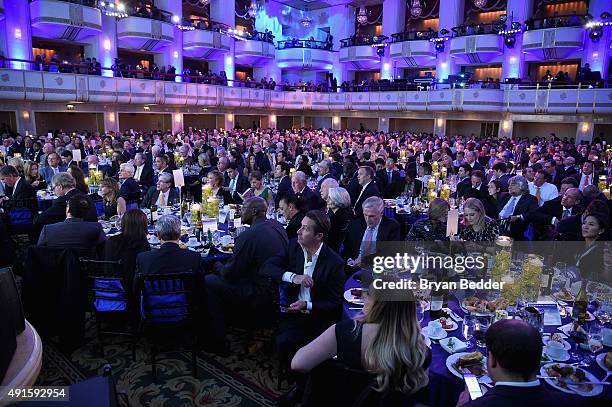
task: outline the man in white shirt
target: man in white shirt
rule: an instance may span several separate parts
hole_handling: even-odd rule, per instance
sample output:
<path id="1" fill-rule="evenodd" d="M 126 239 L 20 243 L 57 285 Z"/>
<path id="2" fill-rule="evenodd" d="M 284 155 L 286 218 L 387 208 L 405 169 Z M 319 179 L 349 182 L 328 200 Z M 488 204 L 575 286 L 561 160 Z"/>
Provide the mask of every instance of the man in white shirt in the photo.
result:
<path id="1" fill-rule="evenodd" d="M 172 188 L 173 180 L 173 175 L 166 173 L 161 173 L 155 187 L 150 187 L 142 201 L 140 207 L 150 209 L 152 205 L 157 205 L 158 208 L 167 206 L 171 206 L 177 202 L 178 202 L 178 194 L 174 188 Z"/>
<path id="2" fill-rule="evenodd" d="M 546 182 L 547 177 L 548 175 L 544 169 L 536 171 L 533 182 L 529 183 L 530 194 L 536 197 L 536 198 L 540 207 L 546 202 L 557 197 L 558 195 L 558 191 L 557 187 L 553 184 Z"/>

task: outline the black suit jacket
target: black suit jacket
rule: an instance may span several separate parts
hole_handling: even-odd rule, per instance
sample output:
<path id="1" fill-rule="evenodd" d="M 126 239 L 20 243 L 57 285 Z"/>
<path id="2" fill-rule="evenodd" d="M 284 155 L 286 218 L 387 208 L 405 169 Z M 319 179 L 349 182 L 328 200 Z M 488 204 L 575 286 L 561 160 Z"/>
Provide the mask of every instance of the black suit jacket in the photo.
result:
<path id="1" fill-rule="evenodd" d="M 332 250 L 323 242 L 312 276 L 314 284 L 310 289 L 310 294 L 312 305 L 312 316 L 329 320 L 330 322 L 339 320 L 341 316 L 342 298 L 345 278 L 344 269 L 344 262 L 341 257 Z M 286 250 L 282 253 L 269 259 L 264 266 L 264 274 L 271 276 L 276 282 L 281 282 L 283 274 L 288 271 L 300 275 L 304 275 L 304 253 L 302 248 L 295 239 L 290 241 Z M 297 301 L 300 287 L 291 283 L 285 290 L 287 305 Z"/>
<path id="2" fill-rule="evenodd" d="M 140 253 L 136 256 L 136 273 L 133 287 L 138 288 L 143 275 L 162 274 L 184 272 L 190 270 L 194 273 L 200 273 L 201 269 L 201 258 L 199 253 L 193 252 L 186 249 L 181 249 L 176 243 L 166 242 L 159 249 Z"/>
<path id="3" fill-rule="evenodd" d="M 154 182 L 154 172 L 152 166 L 145 163 L 145 164 L 140 175 L 140 180 L 137 182 L 141 185 L 148 187 L 152 186 Z"/>
<path id="4" fill-rule="evenodd" d="M 88 222 L 97 222 L 97 215 L 95 205 L 89 196 L 84 194 L 76 189 L 72 189 L 64 195 L 53 200 L 51 207 L 38 216 L 34 223 L 40 227 L 47 224 L 51 224 L 61 222 L 66 219 L 66 209 L 68 200 L 77 194 L 84 195 L 89 202 L 89 210 L 84 220 Z"/>
<path id="5" fill-rule="evenodd" d="M 412 197 L 416 197 L 420 196 L 423 190 L 423 183 L 420 179 L 415 179 L 414 182 L 413 192 Z M 400 180 L 399 192 L 400 196 L 404 191 L 406 187 L 407 183 L 406 179 L 405 177 Z"/>
<path id="6" fill-rule="evenodd" d="M 556 391 L 550 391 L 542 385 L 534 387 L 524 387 L 496 386 L 491 389 L 483 396 L 475 400 L 468 402 L 464 407 L 508 407 L 527 406 L 550 407 L 566 406 L 579 407 L 590 405 L 589 399 Z"/>
<path id="7" fill-rule="evenodd" d="M 485 170 L 484 166 L 477 161 L 475 161 L 473 167 L 472 166 L 472 171 L 477 170 L 479 170 L 483 172 L 484 174 Z"/>
<path id="8" fill-rule="evenodd" d="M 529 224 L 529 214 L 539 209 L 539 206 L 535 197 L 529 194 L 526 194 L 521 196 L 517 203 L 515 205 L 514 210 L 512 215 L 515 216 L 523 215 L 524 220 L 519 220 L 510 223 L 509 236 L 519 241 L 524 240 L 524 234 Z M 510 194 L 506 195 L 499 204 L 502 210 L 511 198 Z"/>
<path id="9" fill-rule="evenodd" d="M 124 180 L 124 181 L 121 185 L 119 192 L 119 196 L 124 198 L 127 203 L 134 202 L 140 202 L 140 188 L 138 182 L 134 178 L 130 177 L 130 178 Z"/>
<path id="10" fill-rule="evenodd" d="M 338 253 L 340 252 L 340 248 L 344 242 L 349 224 L 352 219 L 352 214 L 349 208 L 339 208 L 335 213 L 330 210 L 327 213 L 330 219 L 330 230 L 327 237 L 326 242 L 330 247 L 332 249 Z"/>
<path id="11" fill-rule="evenodd" d="M 302 192 L 296 194 L 297 197 L 302 199 L 304 203 L 305 208 L 305 212 L 312 210 L 321 208 L 321 203 L 318 195 L 308 187 L 306 186 Z"/>
<path id="12" fill-rule="evenodd" d="M 376 196 L 381 197 L 380 191 L 374 180 L 366 186 L 362 193 L 358 194 L 356 202 L 355 201 L 353 210 L 355 218 L 359 218 L 363 216 L 363 212 L 362 205 L 364 201 L 368 198 L 372 196 Z"/>
<path id="13" fill-rule="evenodd" d="M 468 177 L 463 180 L 460 181 L 457 185 L 457 198 L 460 198 L 459 199 L 465 195 L 470 189 L 472 189 L 471 181 L 470 177 Z"/>
<path id="14" fill-rule="evenodd" d="M 107 239 L 99 222 L 86 222 L 81 219 L 73 218 L 68 218 L 65 221 L 53 224 L 45 225 L 42 229 L 38 242 L 38 246 L 43 246 L 59 248 L 75 249 L 82 253 L 87 252 L 92 252 Z"/>
<path id="15" fill-rule="evenodd" d="M 342 252 L 342 257 L 346 259 L 350 258 L 355 259 L 358 257 L 363 237 L 367 227 L 365 220 L 363 218 L 352 220 L 348 227 L 344 244 L 344 248 Z M 392 219 L 383 216 L 380 223 L 376 240 L 377 242 L 392 241 L 400 241 L 400 226 L 398 222 Z"/>
<path id="16" fill-rule="evenodd" d="M 560 221 L 557 225 L 555 229 L 555 240 L 564 241 L 577 241 L 582 240 L 582 214 L 570 216 Z"/>
<path id="17" fill-rule="evenodd" d="M 316 191 L 320 196 L 321 186 L 321 185 L 326 179 L 331 178 L 335 178 L 331 173 L 327 173 L 326 175 L 317 182 L 317 186 Z"/>
<path id="18" fill-rule="evenodd" d="M 291 194 L 293 193 L 291 185 L 291 180 L 289 176 L 284 176 L 280 181 L 277 189 L 277 193 L 275 199 L 275 205 L 278 209 L 280 200 L 284 195 Z"/>
<path id="19" fill-rule="evenodd" d="M 378 184 L 385 199 L 393 199 L 400 195 L 400 187 L 402 186 L 402 182 L 400 174 L 398 170 L 392 170 L 391 182 L 389 182 L 388 174 L 386 168 L 377 172 L 376 175 Z"/>
<path id="20" fill-rule="evenodd" d="M 234 202 L 241 204 L 243 201 L 240 195 L 244 193 L 250 187 L 250 183 L 247 177 L 239 173 L 236 182 L 235 190 L 232 196 Z M 230 178 L 226 176 L 224 179 L 223 187 L 229 188 L 230 182 Z"/>
<path id="21" fill-rule="evenodd" d="M 7 212 L 14 206 L 25 207 L 29 208 L 36 215 L 38 210 L 38 205 L 36 191 L 24 178 L 20 178 L 17 184 L 12 189 L 12 191 L 7 190 L 8 201 L 4 202 L 3 206 Z"/>
<path id="22" fill-rule="evenodd" d="M 150 209 L 153 204 L 156 203 L 159 197 L 159 192 L 156 186 L 151 186 L 148 190 L 140 205 L 140 208 L 148 208 Z M 170 188 L 169 193 L 167 205 L 170 206 L 179 203 L 180 199 L 179 195 L 175 188 Z"/>
<path id="23" fill-rule="evenodd" d="M 269 220 L 261 218 L 256 221 L 236 238 L 233 255 L 227 262 L 224 267 L 222 273 L 223 278 L 227 281 L 239 284 L 245 284 L 249 285 L 254 283 L 262 276 L 261 271 L 264 264 L 270 257 L 278 255 L 284 252 L 288 243 L 287 235 L 281 224 L 274 220 Z"/>
<path id="24" fill-rule="evenodd" d="M 292 239 L 297 238 L 297 232 L 301 227 L 301 223 L 305 215 L 304 213 L 300 212 L 298 212 L 289 222 L 287 225 L 286 230 L 287 235 L 288 239 Z"/>

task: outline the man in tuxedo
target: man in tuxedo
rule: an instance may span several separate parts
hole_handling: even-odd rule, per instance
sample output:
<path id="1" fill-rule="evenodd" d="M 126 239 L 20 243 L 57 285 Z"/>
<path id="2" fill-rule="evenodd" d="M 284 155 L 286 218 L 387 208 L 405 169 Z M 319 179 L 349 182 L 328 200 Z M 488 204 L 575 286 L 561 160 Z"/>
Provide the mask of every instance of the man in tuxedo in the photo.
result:
<path id="1" fill-rule="evenodd" d="M 243 203 L 240 197 L 250 186 L 248 178 L 240 173 L 237 166 L 236 162 L 230 162 L 227 167 L 226 172 L 226 177 L 224 177 L 224 187 L 230 188 L 229 189 L 235 202 Z"/>
<path id="2" fill-rule="evenodd" d="M 77 162 L 73 160 L 73 155 L 71 151 L 67 149 L 65 149 L 61 154 L 61 159 L 63 164 L 65 168 L 69 168 L 71 166 L 79 166 Z"/>
<path id="3" fill-rule="evenodd" d="M 363 216 L 362 204 L 370 197 L 382 197 L 379 189 L 374 180 L 375 176 L 374 170 L 368 166 L 363 166 L 358 169 L 357 178 L 361 189 L 359 194 L 353 204 L 353 208 L 354 218 L 358 219 Z"/>
<path id="4" fill-rule="evenodd" d="M 140 205 L 141 208 L 146 208 L 150 209 L 152 205 L 156 205 L 158 207 L 171 206 L 179 202 L 180 198 L 176 189 L 172 187 L 173 183 L 173 176 L 167 173 L 162 173 L 159 177 L 156 185 L 149 188 Z"/>
<path id="5" fill-rule="evenodd" d="M 47 185 L 51 185 L 53 176 L 61 172 L 66 172 L 66 167 L 60 165 L 61 160 L 59 155 L 54 152 L 47 155 L 47 161 L 48 165 L 39 169 L 40 175 L 44 178 Z"/>
<path id="6" fill-rule="evenodd" d="M 586 186 L 590 185 L 594 185 L 596 184 L 594 171 L 594 167 L 593 162 L 589 161 L 585 161 L 582 165 L 581 173 L 579 175 L 579 188 L 582 192 Z"/>
<path id="7" fill-rule="evenodd" d="M 316 193 L 310 189 L 307 185 L 307 177 L 305 173 L 301 171 L 296 171 L 291 178 L 291 185 L 293 192 L 297 197 L 302 199 L 304 203 L 304 210 L 307 211 L 320 208 L 321 205 L 320 200 Z"/>
<path id="8" fill-rule="evenodd" d="M 286 233 L 281 224 L 274 220 L 266 219 L 267 205 L 265 200 L 260 197 L 251 197 L 246 200 L 241 210 L 242 222 L 251 226 L 236 237 L 233 255 L 224 266 L 216 265 L 215 273 L 207 275 L 204 280 L 204 286 L 206 291 L 207 309 L 208 317 L 211 323 L 210 338 L 210 347 L 212 351 L 221 354 L 227 354 L 226 337 L 226 321 L 228 316 L 240 313 L 243 318 L 245 310 L 260 309 L 272 306 L 275 297 L 271 290 L 277 291 L 276 286 L 271 286 L 268 278 L 262 274 L 262 267 L 269 258 L 284 252 L 288 242 Z"/>
<path id="9" fill-rule="evenodd" d="M 137 181 L 133 178 L 135 169 L 133 165 L 128 163 L 124 163 L 120 165 L 119 172 L 118 176 L 120 184 L 119 196 L 125 199 L 126 203 L 140 202 L 140 188 Z"/>
<path id="10" fill-rule="evenodd" d="M 331 162 L 331 170 L 330 170 L 332 174 L 336 179 L 340 179 L 342 175 L 343 171 L 343 169 L 341 161 L 342 157 L 339 153 L 333 153 L 331 156 L 332 161 Z"/>
<path id="11" fill-rule="evenodd" d="M 571 156 L 568 156 L 563 159 L 563 172 L 566 178 L 567 177 L 573 177 L 577 179 L 578 182 L 579 180 L 579 174 L 575 167 L 575 158 Z"/>
<path id="12" fill-rule="evenodd" d="M 295 195 L 291 194 L 282 197 L 279 203 L 279 210 L 288 222 L 286 229 L 288 239 L 292 239 L 297 238 L 297 233 L 301 225 L 302 220 L 305 214 L 303 201 Z"/>
<path id="13" fill-rule="evenodd" d="M 3 209 L 8 212 L 12 208 L 17 206 L 27 208 L 31 210 L 33 214 L 37 214 L 38 208 L 37 198 L 35 189 L 24 179 L 20 177 L 17 169 L 10 165 L 6 165 L 0 168 L 0 180 L 5 186 L 5 191 L 6 195 L 0 199 Z"/>
<path id="14" fill-rule="evenodd" d="M 476 152 L 472 151 L 467 151 L 465 155 L 466 159 L 466 163 L 470 166 L 471 170 L 479 170 L 483 172 L 484 174 L 484 168 L 477 160 L 476 156 Z"/>
<path id="15" fill-rule="evenodd" d="M 395 159 L 391 157 L 388 157 L 385 163 L 385 168 L 376 173 L 377 182 L 385 199 L 396 199 L 400 194 L 401 178 L 400 173 L 395 166 Z"/>
<path id="16" fill-rule="evenodd" d="M 558 167 L 554 159 L 548 159 L 544 164 L 543 168 L 546 172 L 548 177 L 548 181 L 552 184 L 559 188 L 563 179 L 567 176 L 562 172 L 562 167 Z"/>
<path id="17" fill-rule="evenodd" d="M 171 174 L 172 174 L 172 170 L 169 168 L 168 161 L 168 157 L 165 155 L 160 155 L 155 157 L 155 165 L 156 171 L 159 175 L 160 174 L 164 172 Z"/>
<path id="18" fill-rule="evenodd" d="M 154 178 L 154 174 L 152 166 L 147 165 L 145 156 L 141 153 L 136 153 L 134 157 L 134 167 L 135 165 L 134 179 L 142 186 L 148 188 L 152 186 Z"/>
<path id="19" fill-rule="evenodd" d="M 88 222 L 97 222 L 97 215 L 95 206 L 89 197 L 76 189 L 76 182 L 72 175 L 66 172 L 62 172 L 53 176 L 52 181 L 53 190 L 57 198 L 52 201 L 51 207 L 46 210 L 36 218 L 35 225 L 41 228 L 45 225 L 60 222 L 66 219 L 66 209 L 68 200 L 76 195 L 84 195 L 88 201 L 89 205 L 87 212 L 82 218 Z"/>
<path id="20" fill-rule="evenodd" d="M 281 297 L 281 318 L 276 340 L 282 363 L 287 364 L 299 348 L 315 338 L 331 325 L 341 319 L 342 295 L 345 281 L 342 258 L 331 249 L 324 241 L 330 229 L 330 220 L 323 212 L 315 210 L 307 213 L 303 219 L 296 240 L 291 241 L 285 251 L 269 259 L 264 266 L 264 272 L 277 282 L 283 285 Z"/>
<path id="21" fill-rule="evenodd" d="M 458 170 L 458 174 L 459 180 L 457 184 L 457 198 L 459 199 L 462 197 L 464 197 L 468 190 L 472 188 L 471 178 L 471 174 L 472 168 L 466 163 L 459 166 Z"/>
<path id="22" fill-rule="evenodd" d="M 591 405 L 587 398 L 551 390 L 538 380 L 537 376 L 540 370 L 540 363 L 543 347 L 540 334 L 535 328 L 525 321 L 514 319 L 505 319 L 496 322 L 488 328 L 485 339 L 487 354 L 487 370 L 495 385 L 481 397 L 470 401 L 470 396 L 467 388 L 460 396 L 456 407 L 514 407 L 519 405 L 545 407 L 572 406 L 581 407 Z"/>
<path id="23" fill-rule="evenodd" d="M 287 194 L 291 194 L 292 192 L 291 179 L 289 175 L 290 173 L 290 168 L 289 164 L 283 161 L 284 162 L 277 162 L 275 169 L 275 177 L 279 182 L 275 199 L 275 207 L 279 208 L 279 202 L 282 197 Z"/>
<path id="24" fill-rule="evenodd" d="M 398 222 L 383 215 L 384 207 L 384 201 L 380 197 L 372 196 L 365 200 L 363 206 L 363 213 L 361 217 L 350 222 L 346 234 L 342 256 L 347 262 L 350 267 L 358 267 L 360 264 L 367 263 L 371 257 L 377 252 L 376 242 L 392 241 L 396 241 L 400 240 L 400 227 Z"/>
<path id="25" fill-rule="evenodd" d="M 560 221 L 574 215 L 583 213 L 583 208 L 580 204 L 582 198 L 582 194 L 579 189 L 575 187 L 563 188 L 563 186 L 567 186 L 570 183 L 562 184 L 562 187 L 563 194 L 545 203 L 537 210 L 527 215 L 527 220 L 533 223 L 536 229 L 536 234 L 537 240 L 551 240 L 555 228 Z M 567 179 L 573 181 L 573 178 Z"/>
<path id="26" fill-rule="evenodd" d="M 271 171 L 271 165 L 269 160 L 265 153 L 263 152 L 260 144 L 253 144 L 253 154 L 255 155 L 256 165 L 259 169 L 264 175 Z"/>
<path id="27" fill-rule="evenodd" d="M 65 215 L 66 219 L 62 222 L 44 225 L 38 240 L 38 246 L 45 246 L 59 248 L 72 248 L 84 254 L 93 254 L 97 246 L 107 240 L 101 225 L 96 221 L 89 222 L 84 220 L 90 209 L 90 202 L 85 194 L 74 194 L 67 202 Z"/>
<path id="28" fill-rule="evenodd" d="M 181 222 L 179 218 L 173 215 L 164 215 L 159 218 L 155 225 L 155 232 L 161 244 L 160 249 L 139 253 L 136 259 L 136 269 L 133 286 L 138 289 L 143 276 L 148 275 L 171 273 L 185 272 L 189 271 L 197 275 L 201 275 L 201 259 L 199 254 L 195 252 L 180 248 Z"/>
<path id="29" fill-rule="evenodd" d="M 515 176 L 509 180 L 509 194 L 503 197 L 500 202 L 501 210 L 499 213 L 499 219 L 510 221 L 509 229 L 506 234 L 518 241 L 525 240 L 524 234 L 529 224 L 527 217 L 529 213 L 533 212 L 539 208 L 536 198 L 529 193 L 529 187 L 527 179 L 521 176 Z"/>
<path id="30" fill-rule="evenodd" d="M 505 193 L 508 189 L 508 185 L 509 179 L 513 176 L 508 173 L 508 166 L 503 162 L 497 162 L 492 167 L 495 177 L 495 179 L 499 181 L 501 185 L 501 191 Z"/>
<path id="31" fill-rule="evenodd" d="M 29 137 L 25 137 L 24 141 L 24 145 L 22 151 L 22 156 L 24 160 L 36 161 L 34 156 L 35 152 L 33 146 L 33 140 Z"/>

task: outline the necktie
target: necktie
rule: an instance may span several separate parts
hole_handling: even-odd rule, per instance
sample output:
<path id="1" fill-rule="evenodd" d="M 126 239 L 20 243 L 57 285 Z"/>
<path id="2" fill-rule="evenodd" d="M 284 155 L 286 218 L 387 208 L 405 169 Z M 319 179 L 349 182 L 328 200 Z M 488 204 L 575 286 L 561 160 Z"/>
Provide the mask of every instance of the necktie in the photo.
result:
<path id="1" fill-rule="evenodd" d="M 562 213 L 562 219 L 564 219 L 569 216 L 571 215 L 571 209 L 564 209 Z"/>
<path id="2" fill-rule="evenodd" d="M 233 194 L 234 191 L 235 193 L 236 187 L 236 179 L 238 178 L 233 178 L 230 183 L 229 187 Z"/>
<path id="3" fill-rule="evenodd" d="M 539 206 L 541 203 L 541 187 L 536 187 L 536 194 L 535 196 L 537 200 Z"/>
<path id="4" fill-rule="evenodd" d="M 585 175 L 584 178 L 583 188 L 584 187 L 585 187 L 589 185 L 589 175 Z"/>
<path id="5" fill-rule="evenodd" d="M 388 171 L 388 182 L 391 183 L 392 181 L 392 172 L 390 171 Z"/>
<path id="6" fill-rule="evenodd" d="M 374 253 L 375 252 L 374 247 L 375 243 L 373 240 L 373 235 L 374 229 L 369 227 L 368 227 L 366 231 L 366 233 L 362 246 L 362 256 L 366 256 Z"/>
<path id="7" fill-rule="evenodd" d="M 162 206 L 162 207 L 166 205 L 165 194 L 162 192 L 160 192 L 160 199 L 159 197 L 160 205 L 158 206 Z"/>

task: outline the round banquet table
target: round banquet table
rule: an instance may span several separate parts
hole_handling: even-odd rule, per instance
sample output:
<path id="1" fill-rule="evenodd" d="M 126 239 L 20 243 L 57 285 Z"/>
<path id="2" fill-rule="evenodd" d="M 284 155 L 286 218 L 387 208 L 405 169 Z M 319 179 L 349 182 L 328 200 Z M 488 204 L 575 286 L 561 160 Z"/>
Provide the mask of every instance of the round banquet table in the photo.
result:
<path id="1" fill-rule="evenodd" d="M 449 355 L 440 345 L 432 341 L 431 349 L 432 353 L 432 362 L 429 369 L 429 377 L 430 397 L 429 406 L 455 406 L 459 396 L 465 387 L 463 381 L 452 374 L 446 367 L 446 360 Z M 352 319 L 356 317 L 360 312 L 355 304 L 351 304 L 344 300 L 343 302 L 344 316 Z M 357 278 L 361 271 L 357 271 L 346 281 L 344 289 L 347 290 L 354 288 L 363 287 Z M 597 400 L 612 400 L 612 386 L 603 386 L 603 392 L 598 396 L 589 399 L 595 402 Z M 586 370 L 593 374 L 600 380 L 604 377 L 606 372 L 598 365 L 594 361 Z M 464 317 L 465 313 L 461 308 L 457 300 L 453 299 L 448 301 L 448 307 L 460 317 Z M 454 331 L 448 333 L 448 335 L 459 339 L 464 340 L 461 334 L 461 322 L 458 322 L 459 328 Z M 543 328 L 545 333 L 559 332 L 556 326 L 550 326 L 548 325 Z M 425 315 L 421 325 L 426 326 L 430 320 L 429 312 L 425 312 Z M 570 323 L 570 317 L 562 318 L 562 324 Z M 569 338 L 565 339 L 574 346 L 573 341 Z M 474 345 L 470 351 L 474 351 L 478 348 Z M 604 351 L 608 351 L 611 349 L 604 346 Z M 550 389 L 556 390 L 549 386 Z M 481 352 L 484 350 L 479 348 Z"/>

